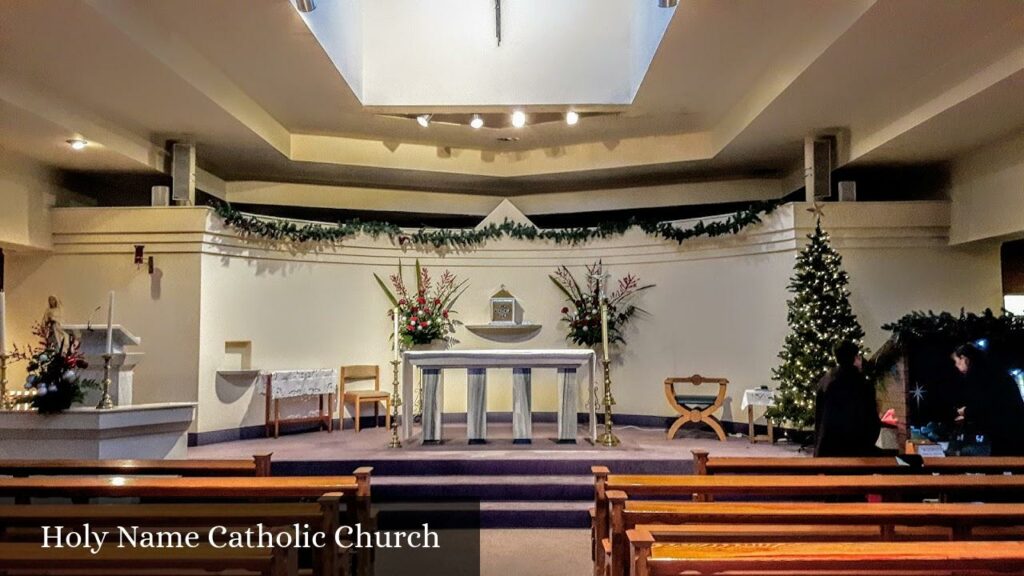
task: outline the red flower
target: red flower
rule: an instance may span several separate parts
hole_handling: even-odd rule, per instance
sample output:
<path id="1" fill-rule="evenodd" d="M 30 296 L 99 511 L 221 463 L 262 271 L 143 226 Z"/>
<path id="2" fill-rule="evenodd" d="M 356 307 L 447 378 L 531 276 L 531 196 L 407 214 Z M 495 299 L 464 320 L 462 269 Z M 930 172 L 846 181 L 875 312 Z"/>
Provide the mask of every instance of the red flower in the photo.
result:
<path id="1" fill-rule="evenodd" d="M 427 322 L 421 322 L 420 324 L 421 328 L 426 328 L 428 326 Z"/>
<path id="2" fill-rule="evenodd" d="M 568 307 L 564 307 L 561 309 L 561 313 L 563 314 L 567 314 L 569 311 Z"/>
<path id="3" fill-rule="evenodd" d="M 436 298 L 434 300 L 434 305 L 439 305 L 441 304 L 441 300 Z"/>
<path id="4" fill-rule="evenodd" d="M 417 297 L 417 303 L 420 305 L 424 305 L 426 302 L 425 298 L 421 296 Z"/>
<path id="5" fill-rule="evenodd" d="M 411 308 L 411 312 L 413 313 L 417 313 L 418 311 L 418 307 L 414 306 Z"/>
<path id="6" fill-rule="evenodd" d="M 407 300 L 404 298 L 403 298 L 399 300 L 398 303 L 401 306 L 403 306 L 407 304 Z"/>
<path id="7" fill-rule="evenodd" d="M 443 318 L 447 319 L 449 315 L 449 312 L 446 310 L 442 312 L 442 314 Z"/>
<path id="8" fill-rule="evenodd" d="M 415 325 L 418 321 L 418 317 L 414 316 L 413 315 L 410 319 L 410 324 Z"/>

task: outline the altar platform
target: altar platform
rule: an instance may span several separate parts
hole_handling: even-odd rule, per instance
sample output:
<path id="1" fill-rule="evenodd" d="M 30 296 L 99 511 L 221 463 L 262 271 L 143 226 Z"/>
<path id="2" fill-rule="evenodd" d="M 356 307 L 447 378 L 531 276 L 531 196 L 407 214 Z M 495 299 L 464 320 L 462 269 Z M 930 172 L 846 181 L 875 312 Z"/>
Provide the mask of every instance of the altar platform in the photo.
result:
<path id="1" fill-rule="evenodd" d="M 514 445 L 511 426 L 493 426 L 487 445 L 467 445 L 464 424 L 448 424 L 444 429 L 449 440 L 440 445 L 421 445 L 414 439 L 401 449 L 386 449 L 390 434 L 386 428 L 365 428 L 360 432 L 312 432 L 272 438 L 219 443 L 189 448 L 189 458 L 249 458 L 255 454 L 273 453 L 273 474 L 280 475 L 347 474 L 359 466 L 373 466 L 372 487 L 374 502 L 403 502 L 429 500 L 479 500 L 484 528 L 588 528 L 587 509 L 593 505 L 593 478 L 589 467 L 601 464 L 618 473 L 661 473 L 688 474 L 693 472 L 691 449 L 705 449 L 714 455 L 776 457 L 809 455 L 793 443 L 751 444 L 745 435 L 720 442 L 712 431 L 685 430 L 675 439 L 667 440 L 663 428 L 616 427 L 616 433 L 623 443 L 616 449 L 581 442 L 575 445 L 556 444 L 558 430 L 555 423 L 537 423 L 534 427 L 534 442 L 530 445 Z"/>

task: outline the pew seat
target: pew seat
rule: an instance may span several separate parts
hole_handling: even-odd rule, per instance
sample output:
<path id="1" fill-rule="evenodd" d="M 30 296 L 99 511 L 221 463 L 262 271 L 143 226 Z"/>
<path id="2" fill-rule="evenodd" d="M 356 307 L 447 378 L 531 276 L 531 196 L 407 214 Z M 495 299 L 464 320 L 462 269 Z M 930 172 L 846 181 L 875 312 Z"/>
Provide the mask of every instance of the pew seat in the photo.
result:
<path id="1" fill-rule="evenodd" d="M 1002 574 L 1024 571 L 1024 542 L 972 542 L 970 546 L 951 546 L 946 542 L 853 542 L 817 543 L 797 542 L 758 543 L 658 543 L 648 531 L 637 529 L 627 533 L 632 551 L 631 573 L 635 576 L 675 576 L 682 573 L 717 574 L 731 572 L 758 574 L 791 574 L 804 571 L 819 573 L 844 571 L 853 574 L 889 574 L 917 571 L 930 574 L 945 574 L 953 572 L 968 572 L 972 574 Z"/>
<path id="2" fill-rule="evenodd" d="M 42 460 L 8 459 L 0 461 L 0 476 L 26 477 L 59 475 L 64 476 L 124 476 L 149 475 L 217 477 L 266 476 L 271 476 L 271 454 L 256 455 L 250 460 L 140 460 L 118 459 L 92 460 L 72 460 L 68 459 Z"/>

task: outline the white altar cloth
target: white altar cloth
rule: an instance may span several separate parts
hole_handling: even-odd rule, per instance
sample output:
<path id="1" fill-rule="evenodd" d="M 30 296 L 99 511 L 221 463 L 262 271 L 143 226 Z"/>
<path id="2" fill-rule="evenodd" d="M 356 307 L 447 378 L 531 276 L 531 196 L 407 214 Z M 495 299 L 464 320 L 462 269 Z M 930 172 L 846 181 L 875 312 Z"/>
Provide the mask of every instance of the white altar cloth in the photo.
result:
<path id="1" fill-rule="evenodd" d="M 264 371 L 260 373 L 261 377 L 269 379 L 272 398 L 277 399 L 314 396 L 324 394 L 334 393 L 338 386 L 338 371 L 334 369 L 318 369 L 314 370 L 288 370 Z M 261 394 L 266 394 L 266 387 L 259 386 Z"/>
<path id="2" fill-rule="evenodd" d="M 403 353 L 402 404 L 402 437 L 408 440 L 413 434 L 412 419 L 415 368 L 438 375 L 445 369 L 470 369 L 470 412 L 476 403 L 482 407 L 467 416 L 467 422 L 470 433 L 479 428 L 485 417 L 482 401 L 473 403 L 474 385 L 484 388 L 479 375 L 488 368 L 508 368 L 526 370 L 533 368 L 557 368 L 561 376 L 559 411 L 559 440 L 575 440 L 578 405 L 577 392 L 582 382 L 587 388 L 590 438 L 596 441 L 596 354 L 591 350 L 577 350 L 554 349 L 550 350 L 470 350 L 408 351 Z M 443 389 L 439 377 L 432 377 L 424 382 L 437 388 L 428 395 L 427 385 L 424 389 L 423 406 L 424 429 L 440 430 L 440 424 Z M 514 403 L 518 411 L 529 410 L 529 401 L 522 400 Z M 528 377 L 524 387 L 522 377 L 517 377 L 524 394 L 529 395 Z"/>

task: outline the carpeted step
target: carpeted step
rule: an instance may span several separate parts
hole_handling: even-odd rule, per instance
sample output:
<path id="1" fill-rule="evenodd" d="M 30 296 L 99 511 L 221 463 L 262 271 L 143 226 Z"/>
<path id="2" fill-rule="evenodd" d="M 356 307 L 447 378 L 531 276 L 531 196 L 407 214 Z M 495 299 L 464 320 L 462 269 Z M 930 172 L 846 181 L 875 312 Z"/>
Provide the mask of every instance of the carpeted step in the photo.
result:
<path id="1" fill-rule="evenodd" d="M 506 501 L 502 502 L 481 502 L 481 528 L 590 528 L 588 509 L 593 506 L 592 502 L 575 501 L 571 502 L 551 501 L 547 502 L 525 501 Z"/>
<path id="2" fill-rule="evenodd" d="M 456 500 L 501 501 L 529 500 L 538 501 L 589 501 L 593 499 L 593 478 L 586 476 L 374 476 L 372 486 L 374 502 L 393 502 L 452 499 Z"/>
<path id="3" fill-rule="evenodd" d="M 379 459 L 295 461 L 275 460 L 272 465 L 273 474 L 280 476 L 323 475 L 346 475 L 359 466 L 370 466 L 374 468 L 373 477 L 392 476 L 500 476 L 507 475 L 530 476 L 546 475 L 555 476 L 589 476 L 593 465 L 607 466 L 614 474 L 691 474 L 693 469 L 692 460 L 639 459 L 625 460 L 607 456 L 597 455 L 585 458 L 533 459 L 480 457 L 476 458 L 450 458 L 428 459 L 413 458 L 385 460 Z"/>

